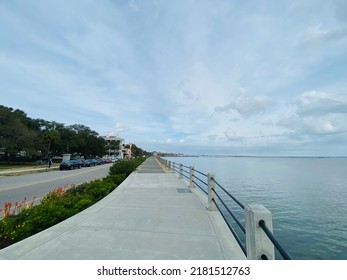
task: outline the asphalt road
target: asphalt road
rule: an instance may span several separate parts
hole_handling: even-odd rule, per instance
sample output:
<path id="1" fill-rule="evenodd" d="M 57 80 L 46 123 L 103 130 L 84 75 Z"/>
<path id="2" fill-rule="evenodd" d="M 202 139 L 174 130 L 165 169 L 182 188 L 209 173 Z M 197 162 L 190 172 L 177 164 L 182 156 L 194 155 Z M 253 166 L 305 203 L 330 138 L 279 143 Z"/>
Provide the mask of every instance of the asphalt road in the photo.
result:
<path id="1" fill-rule="evenodd" d="M 17 176 L 4 176 L 0 177 L 0 209 L 3 209 L 5 202 L 10 202 L 13 204 L 22 202 L 25 197 L 30 201 L 36 196 L 37 200 L 48 193 L 50 191 L 62 186 L 73 184 L 79 184 L 97 179 L 102 178 L 108 175 L 110 164 L 103 165 L 92 167 L 87 167 L 73 170 L 55 171 L 31 174 L 25 174 Z"/>

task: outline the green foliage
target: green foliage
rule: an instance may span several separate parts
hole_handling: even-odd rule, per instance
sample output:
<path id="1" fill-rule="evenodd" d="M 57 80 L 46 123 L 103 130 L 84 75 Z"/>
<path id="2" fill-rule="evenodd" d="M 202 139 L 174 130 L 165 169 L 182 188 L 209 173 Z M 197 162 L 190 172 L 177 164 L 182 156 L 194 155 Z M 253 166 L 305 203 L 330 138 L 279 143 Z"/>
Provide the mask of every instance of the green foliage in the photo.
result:
<path id="1" fill-rule="evenodd" d="M 110 175 L 102 179 L 72 187 L 66 190 L 60 187 L 46 195 L 41 201 L 41 203 L 31 208 L 20 211 L 18 215 L 5 218 L 0 221 L 0 249 L 10 245 L 50 227 L 76 214 L 90 206 L 110 193 L 132 172 L 144 161 L 144 157 L 129 161 L 117 161 L 110 169 Z"/>
<path id="2" fill-rule="evenodd" d="M 59 142 L 60 138 L 60 133 L 56 130 L 47 130 L 43 133 L 43 137 L 45 141 L 47 144 L 47 150 L 46 154 L 47 158 L 50 152 L 50 149 L 52 145 Z"/>
<path id="3" fill-rule="evenodd" d="M 109 175 L 121 174 L 125 174 L 127 176 L 129 176 L 145 159 L 146 158 L 137 158 L 133 160 L 120 160 L 116 162 L 115 163 L 110 169 Z"/>
<path id="4" fill-rule="evenodd" d="M 88 184 L 88 186 L 86 188 L 86 192 L 95 200 L 93 201 L 97 201 L 101 199 L 110 193 L 114 188 L 113 189 L 114 184 L 108 181 L 103 180 L 103 181 L 98 180 Z"/>
<path id="5" fill-rule="evenodd" d="M 132 144 L 131 151 L 132 149 L 132 153 L 136 158 L 140 157 L 144 157 L 145 155 L 145 157 L 150 155 L 150 153 L 138 147 L 134 144 Z"/>
<path id="6" fill-rule="evenodd" d="M 42 144 L 42 142 L 39 136 L 39 132 L 31 128 L 31 119 L 28 118 L 25 113 L 19 110 L 14 110 L 10 108 L 0 105 L 0 148 L 4 151 L 8 161 L 9 161 L 18 153 L 22 151 L 29 153 L 35 154 Z"/>
<path id="7" fill-rule="evenodd" d="M 111 182 L 117 185 L 121 184 L 121 182 L 123 182 L 126 178 L 126 174 L 117 174 L 113 175 L 110 175 L 108 176 L 103 180 Z"/>

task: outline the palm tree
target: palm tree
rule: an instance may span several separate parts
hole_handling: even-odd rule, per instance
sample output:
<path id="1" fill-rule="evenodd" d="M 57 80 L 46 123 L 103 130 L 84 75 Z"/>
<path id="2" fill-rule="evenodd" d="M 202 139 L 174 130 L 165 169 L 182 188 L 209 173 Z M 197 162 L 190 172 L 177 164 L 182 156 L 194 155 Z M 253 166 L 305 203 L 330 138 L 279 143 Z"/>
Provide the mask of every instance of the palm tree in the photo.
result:
<path id="1" fill-rule="evenodd" d="M 49 155 L 52 144 L 57 143 L 60 139 L 60 133 L 56 130 L 46 130 L 43 135 L 44 139 L 47 144 L 47 149 L 46 158 Z"/>

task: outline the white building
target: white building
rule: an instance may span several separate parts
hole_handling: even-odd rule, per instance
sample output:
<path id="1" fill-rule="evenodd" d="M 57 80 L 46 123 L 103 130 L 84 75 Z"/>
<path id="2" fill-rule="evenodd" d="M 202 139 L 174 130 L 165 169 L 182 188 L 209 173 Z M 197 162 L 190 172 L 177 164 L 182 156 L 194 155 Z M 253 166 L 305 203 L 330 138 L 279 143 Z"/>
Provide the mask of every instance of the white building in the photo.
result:
<path id="1" fill-rule="evenodd" d="M 117 136 L 100 136 L 107 141 L 107 151 L 108 153 L 104 156 L 105 158 L 114 159 L 123 159 L 123 150 L 125 143 L 124 139 L 116 137 Z"/>

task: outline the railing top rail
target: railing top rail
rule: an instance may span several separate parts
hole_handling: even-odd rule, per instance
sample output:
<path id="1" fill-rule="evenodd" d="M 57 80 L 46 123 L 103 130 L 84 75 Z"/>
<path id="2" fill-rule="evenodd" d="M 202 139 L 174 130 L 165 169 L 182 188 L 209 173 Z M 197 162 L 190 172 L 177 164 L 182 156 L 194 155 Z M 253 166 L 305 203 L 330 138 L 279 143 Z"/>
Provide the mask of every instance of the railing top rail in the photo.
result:
<path id="1" fill-rule="evenodd" d="M 264 220 L 260 220 L 259 223 L 259 225 L 268 237 L 272 242 L 278 251 L 285 260 L 292 260 L 292 257 L 286 252 L 275 238 L 271 231 L 270 231 L 266 225 L 265 221 Z"/>
<path id="2" fill-rule="evenodd" d="M 213 178 L 212 179 L 216 184 L 219 187 L 231 198 L 242 208 L 244 209 L 245 207 L 243 203 L 242 203 L 232 195 L 222 186 Z"/>
<path id="3" fill-rule="evenodd" d="M 204 177 L 208 177 L 208 175 L 199 171 L 194 168 L 193 169 L 193 170 L 201 175 L 206 176 Z"/>

